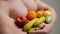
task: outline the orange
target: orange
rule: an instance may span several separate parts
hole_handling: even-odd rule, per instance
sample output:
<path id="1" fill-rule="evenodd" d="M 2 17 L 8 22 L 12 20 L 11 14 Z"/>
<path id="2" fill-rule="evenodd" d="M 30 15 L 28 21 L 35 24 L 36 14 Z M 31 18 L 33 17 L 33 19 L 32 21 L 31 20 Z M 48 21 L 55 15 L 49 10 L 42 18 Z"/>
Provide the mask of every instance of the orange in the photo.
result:
<path id="1" fill-rule="evenodd" d="M 27 18 L 31 20 L 32 19 L 36 18 L 37 16 L 36 12 L 33 10 L 29 10 L 27 16 Z"/>

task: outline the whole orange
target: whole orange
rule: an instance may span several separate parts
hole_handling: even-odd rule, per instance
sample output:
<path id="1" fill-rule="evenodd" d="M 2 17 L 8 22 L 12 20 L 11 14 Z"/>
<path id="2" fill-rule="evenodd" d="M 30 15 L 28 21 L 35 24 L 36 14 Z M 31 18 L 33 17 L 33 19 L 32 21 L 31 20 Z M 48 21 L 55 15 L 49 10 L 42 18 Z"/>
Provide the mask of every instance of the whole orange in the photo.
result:
<path id="1" fill-rule="evenodd" d="M 31 20 L 32 19 L 36 18 L 37 16 L 36 12 L 33 10 L 29 10 L 27 16 L 27 18 Z"/>

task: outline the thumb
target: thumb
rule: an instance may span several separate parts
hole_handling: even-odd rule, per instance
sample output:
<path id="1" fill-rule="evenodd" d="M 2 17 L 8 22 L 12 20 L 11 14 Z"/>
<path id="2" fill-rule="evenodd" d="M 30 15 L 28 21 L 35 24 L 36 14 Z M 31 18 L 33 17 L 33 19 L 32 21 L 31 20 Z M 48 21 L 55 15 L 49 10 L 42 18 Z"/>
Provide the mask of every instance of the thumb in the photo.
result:
<path id="1" fill-rule="evenodd" d="M 26 32 L 23 32 L 18 29 L 15 25 L 14 23 L 15 21 L 2 11 L 0 11 L 0 33 L 3 34 L 21 34 L 19 33 L 24 34 L 26 34 Z"/>
<path id="2" fill-rule="evenodd" d="M 8 16 L 8 15 L 1 11 L 0 12 L 0 31 L 3 33 L 8 34 L 6 33 L 10 34 L 8 33 L 12 34 L 13 27 L 15 29 L 17 29 L 17 28 L 14 23 L 14 20 Z"/>
<path id="3" fill-rule="evenodd" d="M 21 34 L 19 33 L 23 34 L 26 34 L 26 32 L 23 32 L 18 29 L 15 25 L 14 22 L 15 22 L 14 19 L 10 18 L 8 15 L 1 11 L 0 12 L 0 32 L 3 34 Z"/>

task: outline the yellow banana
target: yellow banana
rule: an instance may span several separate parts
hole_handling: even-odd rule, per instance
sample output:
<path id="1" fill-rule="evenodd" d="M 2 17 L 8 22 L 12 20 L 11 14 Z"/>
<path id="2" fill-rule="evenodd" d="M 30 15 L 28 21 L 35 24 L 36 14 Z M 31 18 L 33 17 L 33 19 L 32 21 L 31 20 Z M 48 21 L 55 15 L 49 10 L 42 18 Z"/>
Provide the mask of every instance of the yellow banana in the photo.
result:
<path id="1" fill-rule="evenodd" d="M 32 28 L 27 32 L 31 32 L 36 30 L 36 28 Z"/>
<path id="2" fill-rule="evenodd" d="M 40 18 L 39 17 L 38 22 L 37 20 L 34 24 L 34 26 L 38 26 L 39 25 L 45 21 L 45 17 L 44 16 Z"/>
<path id="3" fill-rule="evenodd" d="M 24 32 L 25 31 L 28 31 L 38 19 L 39 18 L 36 18 L 32 20 L 23 27 Z"/>

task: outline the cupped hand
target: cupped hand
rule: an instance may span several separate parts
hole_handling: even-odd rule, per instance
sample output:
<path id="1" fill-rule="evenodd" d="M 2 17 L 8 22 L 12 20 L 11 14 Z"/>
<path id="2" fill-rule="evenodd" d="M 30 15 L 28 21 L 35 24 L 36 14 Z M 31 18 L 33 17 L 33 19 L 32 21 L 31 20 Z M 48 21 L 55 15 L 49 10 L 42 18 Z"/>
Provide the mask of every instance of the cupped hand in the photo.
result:
<path id="1" fill-rule="evenodd" d="M 27 33 L 22 31 L 22 29 L 18 28 L 15 24 L 15 18 L 18 16 L 22 16 L 20 15 L 26 16 L 26 15 L 28 12 L 28 10 L 37 10 L 39 8 L 46 8 L 52 13 L 53 19 L 51 23 L 52 24 L 45 24 L 46 26 L 41 30 L 34 31 L 29 34 L 48 34 L 52 29 L 53 25 L 55 22 L 56 18 L 56 14 L 54 9 L 43 2 L 39 0 L 7 0 L 3 1 L 5 0 L 0 0 L 0 7 L 1 5 L 0 10 L 0 33 L 3 34 L 27 34 Z"/>

